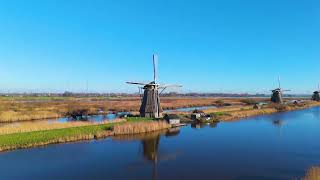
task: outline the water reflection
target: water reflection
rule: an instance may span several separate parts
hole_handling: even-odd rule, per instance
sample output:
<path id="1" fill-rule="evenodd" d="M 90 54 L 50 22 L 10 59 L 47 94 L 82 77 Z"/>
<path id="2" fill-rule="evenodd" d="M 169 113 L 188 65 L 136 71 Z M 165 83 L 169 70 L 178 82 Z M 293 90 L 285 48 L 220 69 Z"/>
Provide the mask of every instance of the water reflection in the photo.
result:
<path id="1" fill-rule="evenodd" d="M 79 122 L 99 123 L 105 121 L 111 121 L 122 117 L 126 115 L 130 115 L 130 113 L 126 112 L 122 112 L 118 113 L 113 113 L 96 115 L 92 115 L 84 117 L 81 119 L 76 119 L 69 117 L 64 117 L 52 119 L 38 120 L 22 121 L 14 122 L 10 122 L 0 123 L 0 127 L 24 127 L 32 125 L 36 125 L 35 126 L 40 123 L 43 124 L 49 125 L 53 125 L 59 123 Z"/>
<path id="2" fill-rule="evenodd" d="M 162 136 L 169 137 L 171 137 L 178 136 L 180 132 L 180 128 L 172 128 L 168 130 L 159 131 L 151 133 L 144 134 L 130 135 L 124 135 L 113 137 L 113 140 L 120 141 L 134 141 L 138 140 L 141 141 L 142 148 L 143 150 L 142 155 L 143 159 L 147 161 L 147 162 L 151 162 L 152 166 L 152 178 L 153 180 L 157 179 L 157 165 L 158 161 L 174 160 L 176 158 L 176 154 L 162 154 L 160 155 L 159 151 L 160 141 Z"/>
<path id="3" fill-rule="evenodd" d="M 214 122 L 212 123 L 192 123 L 191 126 L 192 128 L 197 129 L 201 129 L 207 127 L 213 128 L 217 128 L 218 126 L 218 122 Z"/>
<path id="4" fill-rule="evenodd" d="M 314 107 L 313 111 L 312 115 L 313 114 L 315 118 L 320 118 L 320 108 L 315 108 Z"/>

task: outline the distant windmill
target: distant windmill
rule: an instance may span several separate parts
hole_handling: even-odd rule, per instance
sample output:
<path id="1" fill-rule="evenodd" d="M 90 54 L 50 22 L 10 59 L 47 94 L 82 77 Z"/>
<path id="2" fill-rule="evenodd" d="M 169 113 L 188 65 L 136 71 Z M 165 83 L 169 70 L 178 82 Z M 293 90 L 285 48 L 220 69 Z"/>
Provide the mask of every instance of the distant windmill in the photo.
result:
<path id="1" fill-rule="evenodd" d="M 289 90 L 282 90 L 281 87 L 280 77 L 278 77 L 278 81 L 279 87 L 273 90 L 272 91 L 271 89 L 272 93 L 271 101 L 275 103 L 279 103 L 282 104 L 283 102 L 283 92 L 287 91 L 291 91 Z"/>
<path id="2" fill-rule="evenodd" d="M 317 90 L 313 93 L 312 100 L 316 101 L 320 101 L 320 97 L 319 92 L 320 94 L 320 88 L 318 84 L 318 90 Z"/>
<path id="3" fill-rule="evenodd" d="M 133 82 L 125 82 L 129 84 L 139 85 L 143 86 L 144 93 L 142 99 L 140 110 L 140 116 L 142 117 L 161 118 L 162 116 L 162 110 L 160 102 L 160 96 L 164 90 L 170 87 L 182 87 L 179 85 L 161 85 L 157 83 L 158 73 L 157 74 L 158 68 L 157 69 L 158 63 L 158 59 L 157 55 L 153 55 L 153 70 L 154 72 L 153 81 L 149 83 Z"/>

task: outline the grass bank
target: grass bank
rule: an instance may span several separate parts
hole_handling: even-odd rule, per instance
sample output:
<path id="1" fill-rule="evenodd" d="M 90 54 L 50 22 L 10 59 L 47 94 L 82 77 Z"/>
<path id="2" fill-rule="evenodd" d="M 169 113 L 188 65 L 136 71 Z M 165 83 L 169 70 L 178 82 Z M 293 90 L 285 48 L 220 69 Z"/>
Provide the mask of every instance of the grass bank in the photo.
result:
<path id="1" fill-rule="evenodd" d="M 97 125 L 102 125 L 110 123 L 116 123 L 126 121 L 123 119 L 116 119 L 118 120 L 109 121 L 95 122 L 83 121 L 61 122 L 53 122 L 49 123 L 48 121 L 31 121 L 15 123 L 1 124 L 0 129 L 0 135 L 29 132 L 40 131 L 69 128 L 76 127 L 86 126 Z"/>
<path id="2" fill-rule="evenodd" d="M 75 127 L 59 129 L 55 129 L 40 131 L 38 131 L 0 135 L 0 151 L 7 151 L 17 149 L 28 148 L 47 145 L 50 144 L 71 142 L 83 140 L 89 140 L 94 139 L 103 138 L 117 134 L 130 134 L 143 133 L 155 131 L 171 127 L 167 123 L 163 122 L 156 122 L 149 119 L 141 118 L 137 118 L 135 119 L 131 119 L 127 122 L 120 122 L 104 124 Z"/>
<path id="3" fill-rule="evenodd" d="M 311 101 L 304 104 L 298 105 L 294 105 L 292 104 L 284 106 L 274 105 L 268 105 L 260 109 L 255 109 L 251 106 L 232 107 L 230 108 L 213 109 L 205 110 L 205 112 L 211 114 L 219 121 L 234 121 L 249 117 L 257 116 L 260 115 L 271 114 L 281 112 L 291 111 L 310 108 L 311 107 L 320 106 L 320 102 L 315 102 Z"/>

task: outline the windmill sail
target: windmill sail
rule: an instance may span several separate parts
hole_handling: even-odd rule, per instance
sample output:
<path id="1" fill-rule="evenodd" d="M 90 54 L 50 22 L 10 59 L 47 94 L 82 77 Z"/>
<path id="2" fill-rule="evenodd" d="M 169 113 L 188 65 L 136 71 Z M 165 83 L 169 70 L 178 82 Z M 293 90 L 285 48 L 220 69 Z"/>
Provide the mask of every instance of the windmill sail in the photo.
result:
<path id="1" fill-rule="evenodd" d="M 128 84 L 141 85 L 145 86 L 146 85 L 149 83 L 136 82 L 125 82 Z"/>
<path id="2" fill-rule="evenodd" d="M 154 83 L 158 82 L 157 81 L 158 75 L 158 56 L 154 54 L 153 57 L 153 62 L 154 76 Z"/>

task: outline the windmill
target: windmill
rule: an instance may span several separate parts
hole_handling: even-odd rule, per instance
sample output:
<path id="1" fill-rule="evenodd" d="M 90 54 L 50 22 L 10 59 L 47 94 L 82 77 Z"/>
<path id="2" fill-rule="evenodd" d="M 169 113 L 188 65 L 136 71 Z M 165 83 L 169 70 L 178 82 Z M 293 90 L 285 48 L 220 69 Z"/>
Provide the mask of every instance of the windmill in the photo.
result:
<path id="1" fill-rule="evenodd" d="M 144 91 L 141 102 L 140 111 L 139 109 L 140 115 L 141 117 L 160 118 L 162 117 L 162 110 L 160 102 L 160 96 L 164 91 L 165 90 L 170 87 L 183 87 L 179 85 L 162 85 L 158 84 L 157 80 L 158 76 L 158 58 L 154 53 L 153 58 L 153 81 L 149 83 L 133 82 L 127 82 L 125 83 L 137 85 L 144 87 L 139 87 L 139 94 L 141 89 Z"/>
<path id="2" fill-rule="evenodd" d="M 320 94 L 320 88 L 318 84 L 318 90 L 317 90 L 313 93 L 312 100 L 316 101 L 320 101 L 320 97 L 319 92 Z"/>
<path id="3" fill-rule="evenodd" d="M 273 90 L 272 91 L 271 89 L 272 93 L 271 101 L 275 103 L 279 103 L 282 104 L 283 102 L 283 92 L 287 91 L 291 91 L 289 90 L 282 90 L 281 87 L 280 77 L 278 77 L 278 83 L 279 87 Z"/>

